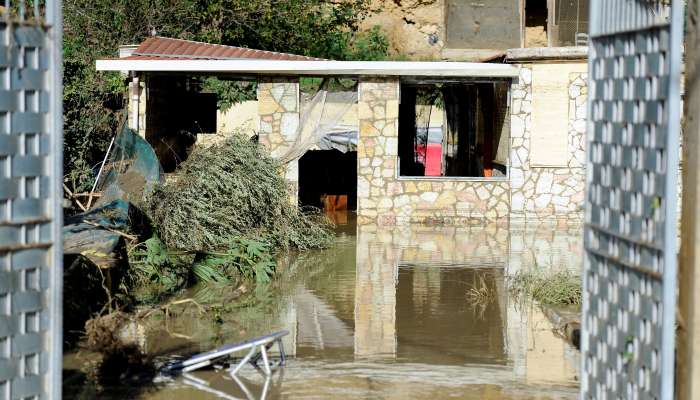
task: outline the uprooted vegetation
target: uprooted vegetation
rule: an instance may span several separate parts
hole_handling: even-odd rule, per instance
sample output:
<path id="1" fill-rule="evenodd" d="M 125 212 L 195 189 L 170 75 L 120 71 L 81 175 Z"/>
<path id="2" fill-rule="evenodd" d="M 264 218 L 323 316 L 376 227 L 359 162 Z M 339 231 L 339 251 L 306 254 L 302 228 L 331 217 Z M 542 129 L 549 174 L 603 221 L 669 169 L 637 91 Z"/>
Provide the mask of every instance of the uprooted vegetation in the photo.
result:
<path id="1" fill-rule="evenodd" d="M 565 306 L 570 305 L 577 306 L 582 303 L 582 286 L 580 274 L 568 270 L 552 271 L 537 270 L 519 271 L 511 278 L 509 283 L 510 291 L 516 298 L 534 300 L 543 305 L 558 306 Z"/>
<path id="2" fill-rule="evenodd" d="M 150 200 L 148 213 L 157 224 L 162 239 L 168 248 L 184 250 L 217 251 L 227 247 L 231 240 L 237 238 L 252 238 L 268 243 L 273 247 L 306 249 L 328 247 L 332 238 L 329 222 L 322 216 L 303 212 L 289 200 L 290 193 L 288 184 L 282 175 L 281 165 L 256 143 L 240 134 L 233 134 L 223 143 L 204 148 L 196 148 L 185 162 L 181 163 L 176 178 L 156 188 Z"/>
<path id="3" fill-rule="evenodd" d="M 278 250 L 324 248 L 330 244 L 333 236 L 331 223 L 317 211 L 310 210 L 306 212 L 291 202 L 289 185 L 282 174 L 282 166 L 267 153 L 261 146 L 237 132 L 219 145 L 196 148 L 186 161 L 182 163 L 173 178 L 156 187 L 145 203 L 146 212 L 155 224 L 155 235 L 129 249 L 131 270 L 139 287 L 146 288 L 144 299 L 154 299 L 197 281 L 219 284 L 236 284 L 243 280 L 250 280 L 262 287 L 270 281 L 275 269 L 274 253 Z"/>
<path id="4" fill-rule="evenodd" d="M 127 244 L 128 267 L 117 296 L 104 286 L 109 301 L 100 314 L 108 314 L 95 317 L 86 323 L 87 347 L 102 353 L 119 366 L 132 360 L 141 360 L 138 348 L 130 347 L 121 352 L 120 339 L 103 333 L 114 330 L 110 324 L 122 324 L 125 320 L 119 310 L 130 309 L 132 305 L 161 303 L 180 290 L 201 282 L 226 290 L 230 288 L 237 302 L 248 304 L 265 297 L 276 269 L 277 251 L 328 247 L 333 239 L 332 224 L 318 212 L 304 211 L 290 201 L 288 184 L 282 175 L 282 167 L 258 144 L 239 134 L 235 134 L 221 144 L 205 148 L 197 148 L 186 161 L 181 164 L 174 178 L 159 185 L 139 204 L 153 225 L 138 232 L 119 233 L 131 238 Z M 199 308 L 205 311 L 220 310 L 215 305 L 207 304 Z"/>
<path id="5" fill-rule="evenodd" d="M 197 282 L 204 282 L 221 285 L 234 285 L 248 279 L 260 287 L 267 284 L 274 273 L 276 264 L 274 256 L 277 250 L 323 248 L 330 244 L 333 236 L 331 223 L 318 212 L 305 212 L 289 201 L 289 186 L 281 173 L 283 167 L 259 145 L 237 132 L 220 144 L 195 149 L 187 160 L 181 164 L 174 177 L 157 186 L 144 203 L 145 212 L 154 224 L 153 232 L 142 241 L 128 246 L 129 273 L 137 290 L 133 291 L 140 301 L 157 301 L 179 289 Z"/>
<path id="6" fill-rule="evenodd" d="M 272 251 L 266 243 L 248 239 L 239 238 L 230 240 L 224 250 L 216 251 L 185 251 L 168 249 L 156 235 L 134 247 L 129 251 L 131 270 L 139 300 L 149 302 L 160 300 L 177 290 L 197 281 L 219 286 L 228 285 L 238 285 L 243 281 L 250 281 L 256 283 L 256 288 L 260 289 L 270 282 L 276 266 Z"/>

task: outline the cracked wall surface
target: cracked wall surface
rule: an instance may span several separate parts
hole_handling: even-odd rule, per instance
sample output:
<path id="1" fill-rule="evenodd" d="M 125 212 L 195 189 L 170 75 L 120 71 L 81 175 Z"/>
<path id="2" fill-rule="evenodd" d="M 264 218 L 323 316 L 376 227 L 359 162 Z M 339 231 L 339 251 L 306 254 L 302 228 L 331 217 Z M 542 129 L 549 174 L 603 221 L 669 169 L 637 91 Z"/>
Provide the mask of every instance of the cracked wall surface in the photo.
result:
<path id="1" fill-rule="evenodd" d="M 391 46 L 390 51 L 394 54 L 400 54 L 410 58 L 422 58 L 435 59 L 440 58 L 440 53 L 444 45 L 444 0 L 371 0 L 369 14 L 363 22 L 362 29 L 368 29 L 378 24 L 386 34 Z"/>
<path id="2" fill-rule="evenodd" d="M 368 14 L 362 23 L 361 30 L 368 30 L 374 26 L 380 26 L 389 40 L 391 54 L 403 56 L 412 59 L 440 59 L 466 61 L 477 61 L 490 59 L 503 53 L 506 49 L 520 46 L 520 5 L 510 0 L 491 0 L 487 2 L 468 2 L 460 0 L 370 0 Z"/>

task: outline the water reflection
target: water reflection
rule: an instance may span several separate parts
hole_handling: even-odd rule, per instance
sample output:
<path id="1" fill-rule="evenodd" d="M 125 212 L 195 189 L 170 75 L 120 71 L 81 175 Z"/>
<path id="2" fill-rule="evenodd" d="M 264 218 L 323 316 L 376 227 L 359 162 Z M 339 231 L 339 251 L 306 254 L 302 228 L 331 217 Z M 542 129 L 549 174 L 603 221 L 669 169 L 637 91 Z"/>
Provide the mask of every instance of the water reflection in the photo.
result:
<path id="1" fill-rule="evenodd" d="M 285 263 L 284 286 L 274 305 L 262 313 L 247 315 L 245 308 L 233 315 L 223 324 L 213 328 L 211 322 L 176 316 L 169 326 L 192 339 L 163 340 L 164 332 L 155 334 L 152 342 L 162 353 L 207 350 L 216 345 L 266 334 L 279 329 L 291 330 L 283 343 L 288 353 L 295 356 L 282 371 L 267 381 L 251 368 L 242 369 L 238 383 L 223 370 L 198 371 L 143 394 L 142 398 L 269 398 L 378 398 L 395 399 L 418 398 L 520 399 L 577 398 L 578 353 L 554 334 L 551 324 L 537 308 L 512 302 L 507 293 L 507 276 L 525 268 L 580 268 L 582 254 L 579 230 L 548 227 L 528 227 L 510 230 L 503 226 L 445 227 L 417 226 L 383 229 L 372 226 L 353 227 L 351 218 L 333 248 L 290 258 Z M 469 295 L 475 290 L 480 296 Z"/>

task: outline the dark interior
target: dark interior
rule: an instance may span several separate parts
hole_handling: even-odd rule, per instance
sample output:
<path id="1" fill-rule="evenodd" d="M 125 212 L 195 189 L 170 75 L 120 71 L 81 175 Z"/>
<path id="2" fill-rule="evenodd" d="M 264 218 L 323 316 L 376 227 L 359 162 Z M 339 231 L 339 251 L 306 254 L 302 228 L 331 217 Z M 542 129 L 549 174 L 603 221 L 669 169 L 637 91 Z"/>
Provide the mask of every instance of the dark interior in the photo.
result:
<path id="1" fill-rule="evenodd" d="M 324 209 L 324 197 L 328 195 L 335 196 L 347 196 L 347 210 L 356 210 L 357 196 L 357 152 L 353 151 L 345 153 L 335 150 L 314 150 L 306 152 L 299 161 L 299 202 L 301 206 L 311 206 Z"/>
<path id="2" fill-rule="evenodd" d="M 527 0 L 525 9 L 526 19 L 525 23 L 527 27 L 540 26 L 544 26 L 546 31 L 547 25 L 547 19 L 548 15 L 547 0 Z"/>
<path id="3" fill-rule="evenodd" d="M 214 93 L 202 93 L 196 83 L 182 77 L 158 76 L 151 76 L 149 80 L 148 110 L 146 125 L 146 138 L 154 149 L 165 173 L 173 172 L 179 163 L 187 159 L 191 147 L 195 142 L 197 133 L 211 133 L 216 132 L 217 99 Z"/>

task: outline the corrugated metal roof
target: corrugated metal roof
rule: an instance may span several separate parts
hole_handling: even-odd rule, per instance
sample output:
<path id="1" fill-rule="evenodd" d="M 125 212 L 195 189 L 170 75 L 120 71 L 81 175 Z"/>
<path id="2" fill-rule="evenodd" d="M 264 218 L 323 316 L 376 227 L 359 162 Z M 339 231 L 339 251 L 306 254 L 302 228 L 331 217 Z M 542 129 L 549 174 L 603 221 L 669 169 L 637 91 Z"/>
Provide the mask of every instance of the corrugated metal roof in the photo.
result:
<path id="1" fill-rule="evenodd" d="M 285 53 L 251 49 L 241 47 L 221 45 L 178 39 L 154 36 L 144 40 L 131 55 L 121 59 L 130 60 L 160 60 L 164 59 L 177 60 L 238 60 L 247 59 L 301 61 L 313 61 L 321 59 Z"/>

